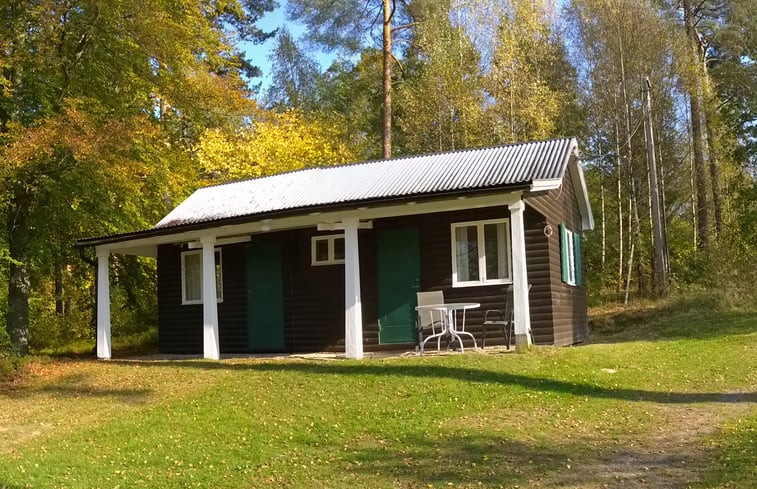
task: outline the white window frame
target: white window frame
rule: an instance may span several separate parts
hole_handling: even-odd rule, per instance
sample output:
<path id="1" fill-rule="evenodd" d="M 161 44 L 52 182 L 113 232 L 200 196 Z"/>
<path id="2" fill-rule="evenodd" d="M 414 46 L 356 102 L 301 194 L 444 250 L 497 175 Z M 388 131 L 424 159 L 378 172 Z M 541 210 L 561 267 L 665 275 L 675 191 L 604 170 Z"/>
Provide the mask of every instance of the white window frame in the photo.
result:
<path id="1" fill-rule="evenodd" d="M 202 255 L 202 249 L 199 250 L 182 251 L 181 256 L 181 293 L 182 305 L 190 305 L 203 304 L 203 285 L 203 271 L 202 260 L 201 258 L 200 277 L 201 286 L 200 291 L 200 299 L 196 300 L 186 300 L 186 283 L 185 260 L 185 256 L 196 255 Z M 223 277 L 222 252 L 221 248 L 215 248 L 214 251 L 218 256 L 218 267 L 221 269 L 216 283 L 217 299 L 217 303 L 223 303 Z"/>
<path id="2" fill-rule="evenodd" d="M 510 223 L 509 218 L 501 218 L 495 219 L 473 221 L 454 223 L 451 224 L 451 250 L 452 272 L 452 285 L 454 288 L 461 287 L 467 287 L 489 285 L 512 284 L 512 261 Z M 457 228 L 466 227 L 470 227 L 475 225 L 477 229 L 479 280 L 471 281 L 459 281 L 457 270 L 457 245 L 455 237 L 455 232 Z M 486 261 L 484 241 L 484 226 L 488 224 L 504 224 L 504 243 L 498 243 L 498 253 L 501 259 L 507 259 L 507 275 L 505 278 L 487 279 L 486 274 Z"/>
<path id="3" fill-rule="evenodd" d="M 311 237 L 311 266 L 320 266 L 329 265 L 344 264 L 345 262 L 344 258 L 340 259 L 335 259 L 335 242 L 338 238 L 344 240 L 345 236 L 344 234 L 335 234 L 331 235 L 319 235 Z M 317 255 L 316 251 L 317 247 L 317 242 L 327 241 L 328 245 L 328 258 L 321 261 L 317 260 Z"/>
<path id="4" fill-rule="evenodd" d="M 567 255 L 568 257 L 568 279 L 566 283 L 575 287 L 576 283 L 575 249 L 574 232 L 565 227 L 565 240 L 567 245 L 568 251 Z"/>

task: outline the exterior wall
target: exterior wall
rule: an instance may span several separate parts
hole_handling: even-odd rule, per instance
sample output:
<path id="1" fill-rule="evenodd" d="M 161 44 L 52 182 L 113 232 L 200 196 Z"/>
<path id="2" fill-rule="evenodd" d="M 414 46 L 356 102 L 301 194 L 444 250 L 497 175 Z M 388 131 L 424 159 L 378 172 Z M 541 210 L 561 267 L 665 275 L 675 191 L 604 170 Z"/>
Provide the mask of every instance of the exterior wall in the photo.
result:
<path id="1" fill-rule="evenodd" d="M 585 285 L 572 286 L 562 282 L 561 275 L 561 263 L 559 225 L 564 222 L 569 229 L 581 234 L 582 224 L 577 197 L 573 185 L 571 173 L 567 171 L 561 188 L 539 195 L 528 196 L 525 200 L 526 204 L 545 216 L 544 224 L 549 223 L 553 229 L 553 235 L 547 239 L 548 243 L 552 312 L 552 318 L 554 326 L 554 335 L 553 344 L 560 346 L 575 344 L 585 341 L 588 335 L 587 297 Z M 531 280 L 531 268 L 529 268 L 529 280 Z"/>
<path id="2" fill-rule="evenodd" d="M 484 309 L 504 309 L 506 285 L 494 285 L 456 288 L 452 288 L 452 258 L 450 225 L 455 222 L 460 222 L 509 217 L 509 210 L 505 206 L 491 208 L 439 213 L 426 215 L 383 219 L 374 221 L 374 231 L 404 227 L 417 228 L 419 232 L 420 260 L 420 291 L 442 290 L 444 294 L 445 302 L 481 302 L 481 308 L 466 311 L 466 329 L 480 339 Z M 377 298 L 377 281 L 375 232 L 371 232 L 360 242 L 361 250 L 361 267 L 366 261 L 366 269 L 361 268 L 361 286 L 364 316 L 364 344 L 367 351 L 388 348 L 412 348 L 414 344 L 382 346 L 378 343 Z M 491 335 L 487 343 L 494 344 L 503 340 Z M 467 340 L 465 345 L 473 343 Z"/>
<path id="3" fill-rule="evenodd" d="M 552 345 L 554 341 L 552 293 L 551 291 L 553 271 L 550 265 L 550 246 L 549 239 L 545 236 L 543 231 L 545 218 L 538 212 L 526 205 L 524 220 L 525 227 L 527 273 L 528 281 L 531 286 L 529 293 L 529 307 L 531 324 L 535 345 Z"/>
<path id="4" fill-rule="evenodd" d="M 421 254 L 421 291 L 443 290 L 445 302 L 480 302 L 481 308 L 466 311 L 466 330 L 472 332 L 479 342 L 481 337 L 484 311 L 488 309 L 504 309 L 507 285 L 494 285 L 452 288 L 452 259 L 450 227 L 451 223 L 500 218 L 510 218 L 507 206 L 498 207 L 439 213 L 428 215 L 381 219 L 374 222 L 374 230 L 407 227 L 416 227 L 419 231 Z M 531 320 L 536 342 L 540 344 L 552 344 L 552 304 L 549 299 L 550 282 L 544 278 L 547 249 L 546 239 L 543 235 L 540 214 L 527 208 L 525 221 L 528 270 L 528 277 L 532 287 L 529 295 Z M 364 320 L 364 343 L 367 351 L 382 349 L 378 342 L 378 330 L 376 296 L 376 254 L 375 235 L 366 233 L 365 237 L 361 236 L 360 248 L 361 258 L 361 285 Z M 488 331 L 487 336 L 487 345 L 504 344 L 505 339 L 500 331 Z M 388 348 L 396 348 L 400 345 L 388 345 Z M 472 342 L 466 340 L 465 344 L 472 346 Z M 409 344 L 403 347 L 413 347 Z"/>
<path id="5" fill-rule="evenodd" d="M 164 353 L 189 354 L 202 353 L 203 304 L 181 305 L 181 252 L 187 250 L 177 245 L 163 245 L 158 247 L 158 296 L 159 350 Z M 222 246 L 223 302 L 218 304 L 220 351 L 226 353 L 247 352 L 246 299 L 246 286 L 244 252 L 244 244 Z"/>
<path id="6" fill-rule="evenodd" d="M 496 285 L 453 288 L 450 224 L 460 222 L 509 217 L 508 207 L 487 208 L 375 220 L 373 230 L 359 230 L 360 260 L 364 347 L 366 351 L 413 348 L 413 344 L 380 345 L 377 315 L 377 259 L 376 232 L 382 229 L 411 227 L 419 230 L 421 291 L 442 290 L 447 302 L 480 302 L 482 308 L 466 311 L 466 329 L 480 339 L 484 310 L 503 309 L 507 285 Z M 282 274 L 284 289 L 285 351 L 344 351 L 344 265 L 311 266 L 311 236 L 334 234 L 309 228 L 258 235 L 252 239 L 277 240 L 282 248 Z M 560 282 L 559 237 L 557 231 L 548 239 L 542 231 L 547 220 L 555 228 L 565 218 L 545 218 L 544 215 L 558 215 L 566 196 L 550 195 L 528 198 L 525 214 L 527 267 L 528 279 L 532 286 L 529 296 L 532 329 L 536 344 L 570 344 L 584 340 L 586 320 L 584 288 L 570 287 Z M 163 244 L 158 250 L 159 345 L 163 353 L 202 353 L 202 305 L 181 305 L 180 246 Z M 246 243 L 222 246 L 224 300 L 219 305 L 219 333 L 222 353 L 247 352 L 246 272 L 245 257 Z M 502 332 L 487 332 L 487 345 L 504 344 Z M 580 230 L 579 220 L 570 226 Z M 584 327 L 572 328 L 576 320 Z"/>
<path id="7" fill-rule="evenodd" d="M 289 352 L 329 351 L 339 344 L 343 352 L 344 334 L 344 265 L 311 266 L 311 237 L 315 235 L 329 235 L 335 232 L 318 233 L 313 229 L 303 229 L 274 233 L 265 238 L 278 240 L 282 247 L 282 260 L 284 292 L 285 348 Z"/>

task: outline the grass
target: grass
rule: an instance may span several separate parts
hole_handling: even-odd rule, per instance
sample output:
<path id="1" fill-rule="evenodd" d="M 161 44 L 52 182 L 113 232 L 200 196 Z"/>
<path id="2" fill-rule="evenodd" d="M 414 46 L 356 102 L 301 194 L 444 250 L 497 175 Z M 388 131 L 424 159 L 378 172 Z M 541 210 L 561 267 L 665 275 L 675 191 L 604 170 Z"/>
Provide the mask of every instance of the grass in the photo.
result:
<path id="1" fill-rule="evenodd" d="M 144 330 L 122 334 L 114 335 L 112 339 L 112 348 L 114 355 L 122 356 L 154 353 L 158 351 L 158 332 L 156 327 L 151 327 Z M 34 347 L 33 354 L 55 357 L 86 358 L 92 356 L 95 350 L 95 338 L 84 338 L 78 340 L 62 342 L 53 342 L 43 347 Z"/>
<path id="2" fill-rule="evenodd" d="M 673 305 L 659 310 L 600 311 L 594 316 L 592 344 L 575 348 L 540 348 L 524 354 L 500 353 L 396 358 L 364 361 L 290 359 L 163 362 L 64 360 L 31 362 L 27 376 L 0 388 L 0 487 L 214 487 L 368 487 L 674 487 L 754 487 L 757 414 L 757 313 Z"/>

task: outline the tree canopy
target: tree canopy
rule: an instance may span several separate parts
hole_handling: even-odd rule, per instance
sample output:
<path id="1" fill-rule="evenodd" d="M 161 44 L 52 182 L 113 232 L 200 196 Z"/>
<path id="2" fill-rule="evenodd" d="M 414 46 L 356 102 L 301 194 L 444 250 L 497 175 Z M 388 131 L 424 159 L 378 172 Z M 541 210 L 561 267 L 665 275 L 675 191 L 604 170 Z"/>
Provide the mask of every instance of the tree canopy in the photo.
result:
<path id="1" fill-rule="evenodd" d="M 278 6 L 273 0 L 152 0 L 99 2 L 95 0 L 9 0 L 0 7 L 0 209 L 6 224 L 0 242 L 1 309 L 6 313 L 7 340 L 22 355 L 46 329 L 61 324 L 85 337 L 92 312 L 90 258 L 73 247 L 74 239 L 149 227 L 199 185 L 388 155 L 387 141 L 398 155 L 565 136 L 579 138 L 598 227 L 587 240 L 585 261 L 590 288 L 615 299 L 628 288 L 641 297 L 654 291 L 653 223 L 659 218 L 664 238 L 663 264 L 675 286 L 716 286 L 746 295 L 754 281 L 757 121 L 756 0 L 657 1 L 647 0 L 571 0 L 558 7 L 544 0 L 477 0 L 287 1 L 287 15 L 306 27 L 300 39 L 286 29 L 265 33 L 259 26 L 260 17 Z M 113 268 L 118 276 L 115 301 L 146 319 L 154 309 L 154 262 L 119 257 Z M 653 189 L 642 102 L 647 78 L 659 195 L 659 215 L 653 215 Z M 258 44 L 274 36 L 268 88 L 256 93 L 250 79 L 263 73 L 250 58 Z M 338 53 L 334 63 L 321 67 L 314 61 L 317 48 Z"/>

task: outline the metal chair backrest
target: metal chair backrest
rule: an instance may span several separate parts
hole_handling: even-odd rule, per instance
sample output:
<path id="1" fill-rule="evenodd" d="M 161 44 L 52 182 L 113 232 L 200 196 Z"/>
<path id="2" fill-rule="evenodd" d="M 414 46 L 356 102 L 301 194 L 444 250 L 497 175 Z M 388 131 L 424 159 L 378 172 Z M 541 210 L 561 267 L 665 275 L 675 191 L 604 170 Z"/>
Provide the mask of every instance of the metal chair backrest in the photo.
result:
<path id="1" fill-rule="evenodd" d="M 444 304 L 444 300 L 443 291 L 431 291 L 427 292 L 417 292 L 417 304 L 419 307 L 426 306 Z M 424 329 L 433 328 L 435 321 L 432 309 L 418 309 L 419 323 L 419 327 Z"/>
<path id="2" fill-rule="evenodd" d="M 507 286 L 505 297 L 505 303 L 504 318 L 507 324 L 508 329 L 512 326 L 513 316 L 514 309 L 513 308 L 514 297 L 513 288 L 512 284 Z"/>
<path id="3" fill-rule="evenodd" d="M 514 322 L 513 311 L 514 300 L 513 285 L 509 284 L 506 290 L 505 317 L 506 321 L 510 322 Z M 533 284 L 528 283 L 528 289 L 529 295 Z"/>

